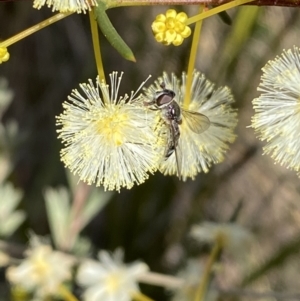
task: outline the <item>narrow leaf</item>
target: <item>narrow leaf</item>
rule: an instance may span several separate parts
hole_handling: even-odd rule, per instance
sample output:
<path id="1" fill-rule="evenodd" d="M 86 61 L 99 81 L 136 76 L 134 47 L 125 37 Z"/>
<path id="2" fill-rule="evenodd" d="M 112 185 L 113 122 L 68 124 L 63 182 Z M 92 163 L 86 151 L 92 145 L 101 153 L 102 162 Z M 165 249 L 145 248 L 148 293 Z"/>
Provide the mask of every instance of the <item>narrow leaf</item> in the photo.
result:
<path id="1" fill-rule="evenodd" d="M 95 12 L 97 20 L 99 27 L 104 35 L 113 47 L 126 59 L 134 62 L 136 61 L 133 53 L 129 47 L 117 32 L 110 21 L 105 11 L 105 7 L 104 3 L 100 2 L 99 2 L 97 7 L 95 8 Z"/>
<path id="2" fill-rule="evenodd" d="M 44 195 L 46 203 L 46 207 L 47 215 L 53 240 L 56 247 L 59 248 L 64 242 L 66 238 L 66 232 L 67 234 L 70 219 L 69 217 L 70 207 L 69 198 L 69 194 L 66 188 L 62 187 L 58 189 L 49 188 L 46 190 Z"/>

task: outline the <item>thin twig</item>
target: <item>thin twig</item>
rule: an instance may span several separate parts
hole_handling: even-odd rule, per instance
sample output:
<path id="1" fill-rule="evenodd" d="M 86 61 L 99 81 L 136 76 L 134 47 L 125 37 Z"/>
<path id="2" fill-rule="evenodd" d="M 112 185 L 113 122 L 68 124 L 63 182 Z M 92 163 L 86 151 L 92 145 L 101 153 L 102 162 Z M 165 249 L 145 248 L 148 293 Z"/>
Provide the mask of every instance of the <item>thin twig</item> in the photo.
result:
<path id="1" fill-rule="evenodd" d="M 109 8 L 123 6 L 131 6 L 154 5 L 166 5 L 170 6 L 171 5 L 199 5 L 199 4 L 212 6 L 216 6 L 231 2 L 230 0 L 107 0 L 103 1 L 108 9 Z M 300 7 L 300 0 L 256 0 L 246 5 L 265 6 L 275 6 L 296 7 Z"/>
<path id="2" fill-rule="evenodd" d="M 184 283 L 184 280 L 180 278 L 174 276 L 168 275 L 152 272 L 148 272 L 144 274 L 138 276 L 138 281 L 142 283 L 146 283 L 151 285 L 160 286 L 168 288 L 177 288 L 181 287 Z"/>

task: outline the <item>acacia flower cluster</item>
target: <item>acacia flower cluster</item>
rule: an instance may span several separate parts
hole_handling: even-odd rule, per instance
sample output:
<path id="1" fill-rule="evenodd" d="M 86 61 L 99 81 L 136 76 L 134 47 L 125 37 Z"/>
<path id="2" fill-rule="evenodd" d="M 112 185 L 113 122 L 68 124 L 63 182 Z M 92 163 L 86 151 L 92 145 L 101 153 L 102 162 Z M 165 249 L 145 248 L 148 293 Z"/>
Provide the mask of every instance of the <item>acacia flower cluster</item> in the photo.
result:
<path id="1" fill-rule="evenodd" d="M 119 249 L 112 255 L 105 251 L 100 251 L 98 255 L 99 261 L 89 260 L 83 261 L 78 270 L 77 277 L 77 281 L 79 285 L 86 289 L 83 295 L 84 300 L 89 301 L 105 300 L 118 301 L 128 301 L 132 300 L 133 295 L 139 292 L 139 289 L 137 281 L 139 276 L 145 274 L 149 268 L 144 262 L 135 262 L 129 265 L 125 265 L 123 262 L 123 252 Z"/>
<path id="2" fill-rule="evenodd" d="M 156 41 L 161 43 L 167 45 L 173 44 L 174 46 L 178 46 L 182 44 L 184 39 L 191 35 L 191 29 L 185 24 L 188 18 L 184 12 L 177 13 L 174 9 L 169 9 L 165 14 L 161 14 L 157 15 L 155 20 L 152 24 L 152 28 Z"/>
<path id="3" fill-rule="evenodd" d="M 0 64 L 9 60 L 10 55 L 6 47 L 0 47 Z"/>
<path id="4" fill-rule="evenodd" d="M 162 139 L 156 134 L 157 122 L 153 112 L 148 112 L 141 102 L 141 98 L 132 92 L 130 96 L 119 97 L 118 93 L 122 75 L 118 77 L 117 73 L 111 73 L 110 77 L 111 83 L 110 87 L 97 79 L 95 86 L 91 80 L 86 84 L 80 84 L 83 94 L 74 89 L 68 100 L 63 103 L 64 111 L 57 119 L 57 125 L 61 127 L 58 131 L 59 137 L 66 147 L 61 151 L 61 159 L 70 170 L 79 175 L 80 179 L 89 184 L 103 185 L 106 190 L 119 190 L 123 187 L 130 188 L 136 183 L 141 185 L 148 177 L 148 173 L 152 173 L 157 170 L 163 147 Z"/>
<path id="5" fill-rule="evenodd" d="M 98 80 L 95 87 L 91 80 L 88 84 L 79 85 L 84 92 L 82 96 L 76 89 L 63 105 L 64 111 L 57 119 L 59 137 L 65 146 L 61 152 L 61 159 L 70 170 L 79 176 L 81 180 L 89 184 L 103 185 L 105 190 L 119 190 L 123 187 L 130 188 L 135 184 L 141 184 L 148 178 L 148 174 L 155 172 L 158 168 L 164 174 L 177 175 L 177 167 L 174 153 L 166 160 L 165 156 L 168 143 L 168 125 L 162 119 L 160 112 L 149 109 L 143 104 L 142 99 L 152 100 L 162 81 L 166 84 L 167 88 L 174 90 L 177 103 L 182 106 L 185 93 L 186 75 L 182 74 L 182 83 L 173 74 L 170 80 L 166 73 L 142 95 L 136 98 L 136 93 L 119 98 L 118 93 L 121 77 L 117 79 L 117 73 L 112 73 L 111 78 L 111 88 L 109 94 L 109 87 Z M 180 126 L 181 133 L 178 150 L 182 152 L 181 170 L 183 181 L 189 177 L 193 178 L 201 171 L 207 172 L 211 165 L 222 161 L 229 142 L 233 141 L 235 137 L 233 131 L 236 124 L 236 112 L 231 106 L 233 99 L 229 89 L 225 87 L 214 90 L 214 85 L 207 80 L 202 74 L 196 71 L 193 75 L 193 84 L 191 90 L 191 100 L 188 110 L 204 114 L 210 121 L 210 128 L 201 135 L 192 131 L 194 120 L 183 117 L 183 122 Z"/>
<path id="6" fill-rule="evenodd" d="M 64 285 L 66 281 L 72 280 L 74 273 L 73 266 L 79 263 L 78 259 L 72 256 L 52 249 L 50 245 L 44 243 L 36 236 L 32 236 L 30 242 L 30 247 L 25 253 L 25 257 L 18 266 L 10 266 L 6 272 L 6 278 L 12 284 L 14 288 L 18 288 L 27 293 L 32 293 L 36 300 L 45 300 L 45 298 L 53 297 L 72 296 L 71 291 Z M 136 295 L 141 295 L 138 284 L 139 277 L 145 274 L 149 271 L 149 267 L 144 263 L 139 261 L 128 264 L 123 263 L 123 250 L 117 249 L 112 255 L 106 251 L 100 251 L 98 255 L 99 261 L 88 259 L 82 260 L 77 270 L 76 277 L 76 281 L 83 289 L 82 298 L 87 301 L 107 300 L 116 301 L 130 301 Z M 75 299 L 67 298 L 66 300 L 77 300 Z"/>
<path id="7" fill-rule="evenodd" d="M 263 69 L 263 74 L 261 78 L 261 82 L 257 90 L 262 93 L 259 97 L 253 100 L 253 105 L 255 113 L 252 119 L 252 125 L 259 139 L 268 142 L 264 147 L 264 153 L 269 154 L 277 162 L 298 172 L 300 171 L 300 153 L 299 149 L 300 139 L 300 90 L 299 86 L 300 78 L 300 51 L 297 46 L 292 49 L 284 50 L 281 56 L 277 56 L 275 59 L 268 62 Z"/>
<path id="8" fill-rule="evenodd" d="M 33 5 L 34 8 L 39 9 L 44 6 L 52 7 L 52 11 L 58 11 L 63 13 L 68 12 L 86 13 L 86 11 L 90 11 L 91 10 L 93 6 L 97 6 L 97 1 L 95 0 L 34 0 Z"/>
<path id="9" fill-rule="evenodd" d="M 229 87 L 222 87 L 215 89 L 214 84 L 207 80 L 204 75 L 199 72 L 195 71 L 193 75 L 191 91 L 188 91 L 190 96 L 190 101 L 189 105 L 186 109 L 183 104 L 186 92 L 186 82 L 187 78 L 185 73 L 182 74 L 181 81 L 173 74 L 169 77 L 166 73 L 145 91 L 146 97 L 151 99 L 157 90 L 161 89 L 160 85 L 163 81 L 168 89 L 175 91 L 175 99 L 183 111 L 186 110 L 202 114 L 208 118 L 210 122 L 210 126 L 207 130 L 200 134 L 193 131 L 194 123 L 197 122 L 191 114 L 187 115 L 183 114 L 183 120 L 180 126 L 180 136 L 178 148 L 178 152 L 180 152 L 180 167 L 182 179 L 193 178 L 201 171 L 208 172 L 211 165 L 221 162 L 224 158 L 224 154 L 228 148 L 228 143 L 232 143 L 235 139 L 234 129 L 237 123 L 237 112 L 232 107 L 234 100 Z M 161 161 L 160 170 L 164 175 L 176 175 L 177 171 L 176 158 L 174 152 L 169 158 Z"/>
<path id="10" fill-rule="evenodd" d="M 180 160 L 175 160 L 174 153 L 166 160 L 166 152 L 170 146 L 177 150 L 177 141 L 170 143 L 170 126 L 163 121 L 160 114 L 146 108 L 142 100 L 145 96 L 141 95 L 137 98 L 137 91 L 129 96 L 119 97 L 118 92 L 122 76 L 118 77 L 116 73 L 111 74 L 111 82 L 110 87 L 97 78 L 95 85 L 91 80 L 80 85 L 82 93 L 75 89 L 63 104 L 64 111 L 57 119 L 59 137 L 64 146 L 61 152 L 61 159 L 67 167 L 83 181 L 89 184 L 103 185 L 105 190 L 119 190 L 124 187 L 129 189 L 135 184 L 141 184 L 153 173 L 159 169 L 163 174 L 174 175 L 178 174 L 181 179 L 194 178 L 201 171 L 207 172 L 212 164 L 221 162 L 229 144 L 236 138 L 233 132 L 236 122 L 236 112 L 231 106 L 233 99 L 230 91 L 227 87 L 214 90 L 214 85 L 198 72 L 192 73 L 196 47 L 191 47 L 195 50 L 191 54 L 188 73 L 192 83 L 188 79 L 184 72 L 180 82 L 173 74 L 170 81 L 166 74 L 145 92 L 148 101 L 153 99 L 162 82 L 175 93 L 177 102 L 184 113 L 184 109 L 203 115 L 210 127 L 202 133 L 196 133 L 193 128 L 196 121 L 187 117 L 183 114 L 183 122 L 179 124 L 180 130 L 180 138 L 177 153 L 183 152 Z M 4 46 L 10 45 L 36 31 L 65 17 L 73 12 L 84 13 L 98 4 L 95 0 L 34 0 L 34 8 L 40 8 L 45 5 L 52 7 L 53 11 L 59 10 L 61 13 L 3 42 L 0 54 L 3 62 L 10 56 Z M 178 13 L 170 8 L 165 14 L 158 15 L 152 26 L 157 41 L 167 45 L 172 44 L 178 46 L 191 34 L 191 29 L 186 25 L 194 22 L 183 12 Z M 98 73 L 101 78 L 105 77 L 101 58 L 95 25 L 94 15 L 90 13 Z M 191 100 L 185 109 L 182 101 L 187 98 Z"/>
<path id="11" fill-rule="evenodd" d="M 72 279 L 72 274 L 71 269 L 75 262 L 74 258 L 70 256 L 52 249 L 50 245 L 44 244 L 39 241 L 36 236 L 31 241 L 31 247 L 25 253 L 26 258 L 17 266 L 12 266 L 7 269 L 6 276 L 10 283 L 16 286 L 20 286 L 30 292 L 33 292 L 37 299 L 44 299 L 45 297 L 58 295 L 60 286 L 63 282 Z"/>

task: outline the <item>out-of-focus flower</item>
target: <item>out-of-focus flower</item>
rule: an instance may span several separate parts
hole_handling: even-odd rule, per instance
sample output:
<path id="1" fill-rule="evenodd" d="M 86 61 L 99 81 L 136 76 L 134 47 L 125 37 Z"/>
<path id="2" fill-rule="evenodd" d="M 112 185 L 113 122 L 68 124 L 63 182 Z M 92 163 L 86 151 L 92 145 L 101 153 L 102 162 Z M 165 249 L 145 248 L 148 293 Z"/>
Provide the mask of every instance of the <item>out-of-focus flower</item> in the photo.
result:
<path id="1" fill-rule="evenodd" d="M 4 78 L 0 78 L 0 117 L 7 108 L 10 103 L 11 102 L 13 97 L 13 93 L 12 90 L 8 88 L 8 83 L 6 79 Z M 1 48 L 0 50 L 1 52 Z"/>
<path id="2" fill-rule="evenodd" d="M 223 87 L 215 89 L 213 84 L 205 78 L 204 74 L 194 71 L 190 95 L 190 101 L 189 106 L 185 109 L 205 115 L 210 120 L 210 125 L 208 129 L 200 134 L 194 132 L 192 128 L 194 123 L 194 119 L 185 119 L 189 117 L 183 113 L 182 118 L 182 124 L 179 125 L 180 135 L 177 151 L 181 153 L 179 162 L 182 180 L 186 180 L 189 177 L 193 178 L 201 171 L 208 172 L 211 165 L 221 162 L 224 158 L 224 154 L 228 148 L 228 143 L 232 143 L 236 137 L 233 132 L 237 122 L 237 112 L 231 106 L 234 101 L 233 97 L 229 88 Z M 183 110 L 183 103 L 186 91 L 186 74 L 183 72 L 181 83 L 173 73 L 170 78 L 165 72 L 162 77 L 157 80 L 154 85 L 150 86 L 145 92 L 147 98 L 152 99 L 156 91 L 161 90 L 160 84 L 164 82 L 167 89 L 175 91 L 175 99 Z M 177 169 L 175 152 L 170 157 L 162 161 L 160 167 L 160 171 L 166 175 L 177 175 Z"/>
<path id="3" fill-rule="evenodd" d="M 39 9 L 43 6 L 45 6 L 52 7 L 52 11 L 58 11 L 63 13 L 68 12 L 86 13 L 86 11 L 90 11 L 93 6 L 97 6 L 97 1 L 95 0 L 34 0 L 33 7 L 37 9 Z"/>
<path id="4" fill-rule="evenodd" d="M 7 176 L 12 167 L 10 159 L 13 153 L 12 145 L 17 141 L 17 125 L 15 121 L 11 120 L 5 124 L 0 123 L 0 183 L 2 183 Z M 11 102 L 13 97 L 13 93 L 11 89 L 8 88 L 8 81 L 4 78 L 0 77 L 0 120 L 4 113 Z M 1 228 L 0 231 L 1 233 Z"/>
<path id="5" fill-rule="evenodd" d="M 252 119 L 252 126 L 255 130 L 259 139 L 268 142 L 264 147 L 264 154 L 270 154 L 273 159 L 280 164 L 300 172 L 300 89 L 299 85 L 300 79 L 300 52 L 299 48 L 295 47 L 293 49 L 285 50 L 281 56 L 277 56 L 274 60 L 268 62 L 263 69 L 263 74 L 261 78 L 261 82 L 257 90 L 262 92 L 259 97 L 253 100 L 253 105 L 255 113 Z"/>
<path id="6" fill-rule="evenodd" d="M 10 55 L 7 49 L 8 48 L 2 47 L 0 47 L 0 64 L 2 64 L 4 62 L 8 61 L 10 57 Z"/>
<path id="7" fill-rule="evenodd" d="M 193 238 L 201 243 L 207 243 L 214 244 L 219 240 L 222 244 L 222 248 L 229 250 L 232 254 L 240 254 L 247 251 L 253 242 L 253 237 L 249 231 L 242 227 L 236 224 L 232 223 L 222 223 L 204 222 L 198 225 L 194 225 L 191 229 L 190 234 Z"/>
<path id="8" fill-rule="evenodd" d="M 84 261 L 79 267 L 77 275 L 77 280 L 78 284 L 84 287 L 85 291 L 83 295 L 84 300 L 89 301 L 107 300 L 114 301 L 130 301 L 135 293 L 139 293 L 139 289 L 137 281 L 138 277 L 148 271 L 148 266 L 144 263 L 140 262 L 136 262 L 126 266 L 123 262 L 123 253 L 121 250 L 117 250 L 112 256 L 107 252 L 103 251 L 99 252 L 99 258 L 100 262 L 89 260 Z"/>
<path id="9" fill-rule="evenodd" d="M 65 110 L 57 119 L 57 124 L 62 128 L 58 130 L 59 136 L 65 146 L 61 153 L 61 158 L 67 167 L 83 181 L 89 184 L 96 183 L 96 187 L 103 184 L 105 190 L 118 190 L 122 187 L 130 188 L 135 184 L 142 184 L 148 177 L 148 172 L 152 173 L 157 170 L 162 151 L 162 144 L 159 137 L 156 133 L 157 123 L 154 112 L 148 112 L 133 91 L 130 96 L 118 97 L 118 93 L 122 75 L 119 78 L 115 71 L 110 75 L 111 87 L 97 80 L 95 87 L 90 79 L 89 84 L 80 84 L 84 94 L 83 96 L 76 90 L 68 97 L 69 101 L 64 102 L 63 106 Z"/>
<path id="10" fill-rule="evenodd" d="M 187 15 L 183 12 L 178 13 L 173 9 L 168 9 L 165 15 L 161 14 L 157 15 L 156 19 L 152 24 L 152 28 L 156 41 L 161 43 L 165 45 L 170 45 L 171 43 L 175 46 L 181 45 L 184 39 L 190 36 L 191 30 L 186 24 L 187 19 L 188 19 Z"/>
<path id="11" fill-rule="evenodd" d="M 7 178 L 13 167 L 13 163 L 11 159 L 16 149 L 20 144 L 25 137 L 19 133 L 18 125 L 15 120 L 9 120 L 5 125 L 0 122 L 0 184 Z M 1 108 L 0 110 L 0 116 L 1 114 Z"/>
<path id="12" fill-rule="evenodd" d="M 16 230 L 25 219 L 25 213 L 20 210 L 15 210 L 19 203 L 22 197 L 22 193 L 14 188 L 11 184 L 7 183 L 5 184 L 0 184 L 0 236 L 4 237 L 9 236 Z"/>
<path id="13" fill-rule="evenodd" d="M 65 281 L 71 279 L 72 275 L 71 269 L 76 260 L 70 256 L 60 252 L 52 250 L 51 246 L 41 243 L 35 236 L 31 240 L 31 247 L 25 253 L 26 257 L 19 266 L 12 266 L 7 269 L 6 276 L 9 282 L 14 285 L 23 287 L 25 289 L 30 292 L 34 292 L 35 296 L 39 298 L 44 298 L 48 296 L 59 294 L 59 286 Z"/>
<path id="14" fill-rule="evenodd" d="M 3 267 L 9 264 L 10 260 L 10 259 L 9 255 L 4 252 L 0 250 L 0 267 Z"/>

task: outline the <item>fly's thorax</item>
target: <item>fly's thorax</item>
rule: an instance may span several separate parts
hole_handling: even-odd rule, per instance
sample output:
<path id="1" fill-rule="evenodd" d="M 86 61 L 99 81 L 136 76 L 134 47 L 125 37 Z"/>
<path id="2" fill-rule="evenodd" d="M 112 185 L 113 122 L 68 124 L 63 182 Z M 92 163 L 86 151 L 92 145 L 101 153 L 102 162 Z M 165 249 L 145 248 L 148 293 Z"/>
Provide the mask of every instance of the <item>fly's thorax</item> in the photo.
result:
<path id="1" fill-rule="evenodd" d="M 172 111 L 174 118 L 175 121 L 179 124 L 183 123 L 182 122 L 182 111 L 179 104 L 174 100 L 172 104 Z"/>
<path id="2" fill-rule="evenodd" d="M 162 109 L 164 119 L 165 119 L 170 122 L 174 120 L 177 124 L 181 124 L 182 122 L 181 109 L 178 103 L 173 99 L 173 101 L 163 108 Z"/>

